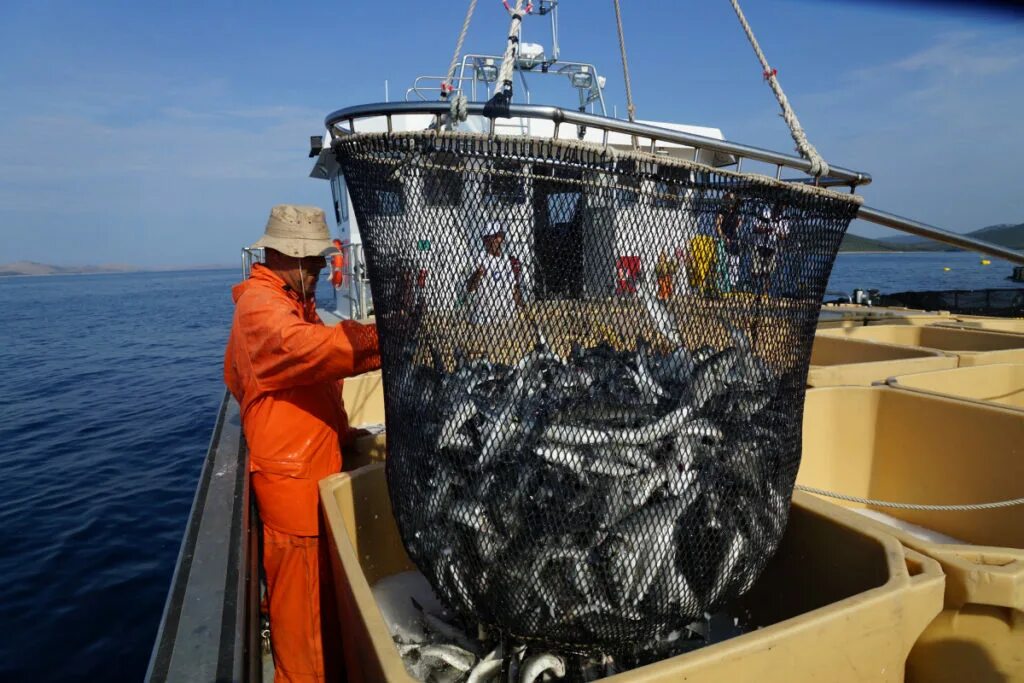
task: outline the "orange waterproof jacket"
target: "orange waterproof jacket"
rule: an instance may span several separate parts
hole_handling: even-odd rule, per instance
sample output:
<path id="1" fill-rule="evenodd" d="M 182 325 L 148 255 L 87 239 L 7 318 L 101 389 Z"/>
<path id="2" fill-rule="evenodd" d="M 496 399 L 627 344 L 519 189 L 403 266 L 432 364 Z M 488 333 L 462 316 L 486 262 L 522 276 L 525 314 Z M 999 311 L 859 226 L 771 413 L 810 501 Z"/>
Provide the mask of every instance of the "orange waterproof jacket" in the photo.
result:
<path id="1" fill-rule="evenodd" d="M 225 355 L 224 381 L 240 405 L 244 431 L 248 446 L 254 487 L 263 522 L 280 532 L 302 536 L 317 535 L 317 481 L 341 469 L 341 439 L 348 435 L 348 423 L 341 396 L 342 378 L 380 368 L 376 328 L 347 320 L 332 328 L 324 326 L 311 299 L 305 304 L 273 271 L 256 264 L 249 279 L 232 288 L 236 309 Z"/>

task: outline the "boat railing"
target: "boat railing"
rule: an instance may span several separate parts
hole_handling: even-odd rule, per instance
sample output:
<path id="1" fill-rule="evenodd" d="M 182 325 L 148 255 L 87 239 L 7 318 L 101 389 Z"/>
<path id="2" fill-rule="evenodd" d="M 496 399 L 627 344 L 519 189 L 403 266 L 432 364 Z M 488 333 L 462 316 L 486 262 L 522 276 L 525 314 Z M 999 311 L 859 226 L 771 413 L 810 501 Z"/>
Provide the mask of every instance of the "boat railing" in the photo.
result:
<path id="1" fill-rule="evenodd" d="M 447 76 L 435 76 L 423 75 L 416 78 L 413 85 L 405 91 L 405 101 L 414 101 L 413 96 L 421 101 L 436 101 L 446 89 L 443 85 L 447 83 Z M 455 77 L 452 83 L 453 88 L 451 95 L 463 93 L 464 89 L 463 82 L 467 80 L 473 80 L 472 77 Z M 471 90 L 475 94 L 475 85 Z"/>
<path id="2" fill-rule="evenodd" d="M 361 243 L 349 243 L 342 246 L 345 266 L 342 287 L 335 287 L 335 311 L 343 317 L 349 317 L 353 319 L 363 319 L 369 315 L 372 308 L 372 301 L 365 257 L 365 252 Z"/>
<path id="3" fill-rule="evenodd" d="M 252 269 L 253 264 L 258 263 L 263 263 L 264 259 L 264 252 L 262 248 L 257 248 L 243 247 L 241 251 L 242 271 L 242 278 L 243 280 L 248 278 Z"/>
<path id="4" fill-rule="evenodd" d="M 247 449 L 242 431 L 239 405 L 229 393 L 225 391 L 202 469 L 145 679 L 149 683 L 208 681 L 261 681 L 262 677 L 260 626 L 259 571 L 260 525 L 251 493 Z"/>
<path id="5" fill-rule="evenodd" d="M 517 97 L 530 104 L 532 96 L 528 75 L 532 77 L 550 76 L 566 78 L 578 93 L 580 111 L 597 104 L 602 115 L 608 115 L 603 93 L 604 78 L 593 63 L 551 60 L 542 55 L 536 58 L 521 57 L 514 70 L 518 76 Z M 462 59 L 457 73 L 450 84 L 454 89 L 451 94 L 464 94 L 471 103 L 488 99 L 493 95 L 501 55 L 467 54 Z M 405 93 L 405 101 L 444 101 L 439 99 L 447 88 L 447 76 L 420 75 Z"/>

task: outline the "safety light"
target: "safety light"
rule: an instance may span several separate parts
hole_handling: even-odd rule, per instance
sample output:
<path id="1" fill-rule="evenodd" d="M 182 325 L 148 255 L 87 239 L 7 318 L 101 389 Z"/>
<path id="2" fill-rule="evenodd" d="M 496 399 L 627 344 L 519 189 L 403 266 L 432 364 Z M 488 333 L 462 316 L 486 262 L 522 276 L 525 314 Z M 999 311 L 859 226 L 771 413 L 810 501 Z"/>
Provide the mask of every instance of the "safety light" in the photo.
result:
<path id="1" fill-rule="evenodd" d="M 490 58 L 486 62 L 476 64 L 475 72 L 477 79 L 486 83 L 492 83 L 496 81 L 498 77 L 498 68 Z"/>
<path id="2" fill-rule="evenodd" d="M 586 66 L 582 68 L 585 70 L 575 71 L 570 74 L 570 80 L 574 88 L 589 90 L 593 87 L 593 74 L 586 70 Z"/>

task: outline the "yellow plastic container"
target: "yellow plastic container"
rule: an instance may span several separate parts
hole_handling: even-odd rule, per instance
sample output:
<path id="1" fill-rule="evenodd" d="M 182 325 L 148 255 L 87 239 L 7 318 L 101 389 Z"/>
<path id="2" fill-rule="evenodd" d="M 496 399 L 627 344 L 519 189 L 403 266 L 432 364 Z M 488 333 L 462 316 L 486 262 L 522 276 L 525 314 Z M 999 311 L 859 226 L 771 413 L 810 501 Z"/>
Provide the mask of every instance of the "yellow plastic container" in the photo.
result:
<path id="1" fill-rule="evenodd" d="M 998 363 L 1024 363 L 1024 336 L 981 330 L 966 330 L 934 325 L 921 326 L 888 324 L 842 329 L 825 329 L 818 332 L 818 336 L 831 336 L 863 341 L 872 341 L 945 351 L 958 356 L 960 367 Z"/>
<path id="2" fill-rule="evenodd" d="M 343 451 L 343 468 L 347 471 L 359 468 L 376 461 L 383 461 L 386 456 L 386 434 L 380 430 L 385 421 L 382 376 L 380 371 L 375 371 L 344 380 L 343 388 L 343 399 L 351 428 L 374 428 L 375 433 L 356 439 L 354 443 Z"/>
<path id="3" fill-rule="evenodd" d="M 828 329 L 852 327 L 858 327 L 865 325 L 865 318 L 860 318 L 846 317 L 840 314 L 824 311 L 819 314 L 817 325 L 817 329 Z"/>
<path id="4" fill-rule="evenodd" d="M 807 391 L 805 406 L 802 463 L 797 480 L 799 484 L 864 498 L 918 504 L 966 504 L 998 501 L 1024 497 L 1024 415 L 1020 411 L 886 387 L 837 387 Z M 889 515 L 889 522 L 865 516 L 857 525 L 866 530 L 891 533 L 906 546 L 940 561 L 947 578 L 944 612 L 924 632 L 908 659 L 907 673 L 909 681 L 1024 681 L 1024 506 L 965 512 L 904 510 L 833 501 L 837 505 L 869 509 Z M 924 539 L 905 527 L 908 522 L 964 542 L 950 544 Z"/>
<path id="5" fill-rule="evenodd" d="M 856 514 L 798 493 L 795 497 L 788 529 L 778 553 L 742 605 L 764 627 L 715 645 L 606 679 L 611 682 L 714 681 L 800 682 L 805 681 L 902 681 L 906 655 L 924 628 L 941 609 L 944 579 L 936 562 L 904 548 L 890 535 L 857 527 Z M 396 650 L 370 589 L 380 579 L 415 568 L 404 551 L 391 511 L 383 465 L 377 464 L 349 473 L 334 475 L 320 482 L 321 502 L 329 530 L 330 555 L 345 643 L 343 647 L 350 681 L 411 681 Z"/>
<path id="6" fill-rule="evenodd" d="M 947 313 L 918 312 L 916 311 L 912 313 L 907 313 L 900 315 L 871 317 L 865 320 L 866 326 L 881 325 L 922 325 L 941 324 L 950 322 L 953 318 Z"/>
<path id="7" fill-rule="evenodd" d="M 957 315 L 954 319 L 935 323 L 944 326 L 949 326 L 967 329 L 974 329 L 1007 333 L 1024 334 L 1024 318 L 1004 318 L 977 316 Z"/>
<path id="8" fill-rule="evenodd" d="M 887 383 L 891 387 L 956 398 L 991 403 L 1024 410 L 1024 364 L 997 364 L 969 367 L 888 378 Z"/>
<path id="9" fill-rule="evenodd" d="M 892 376 L 948 369 L 957 367 L 957 358 L 936 350 L 915 348 L 867 341 L 860 341 L 826 334 L 833 330 L 826 330 L 817 334 L 812 347 L 807 385 L 811 387 L 819 387 L 845 385 L 858 385 L 867 386 Z"/>
<path id="10" fill-rule="evenodd" d="M 869 320 L 892 319 L 896 318 L 903 319 L 914 319 L 937 318 L 952 319 L 949 311 L 934 311 L 897 307 L 866 306 L 851 304 L 826 304 L 821 306 L 821 313 L 830 317 L 843 317 L 849 319 Z"/>
<path id="11" fill-rule="evenodd" d="M 379 370 L 354 377 L 345 380 L 343 386 L 343 400 L 348 416 L 350 425 L 354 427 L 377 424 L 383 424 L 385 420 L 382 375 Z"/>

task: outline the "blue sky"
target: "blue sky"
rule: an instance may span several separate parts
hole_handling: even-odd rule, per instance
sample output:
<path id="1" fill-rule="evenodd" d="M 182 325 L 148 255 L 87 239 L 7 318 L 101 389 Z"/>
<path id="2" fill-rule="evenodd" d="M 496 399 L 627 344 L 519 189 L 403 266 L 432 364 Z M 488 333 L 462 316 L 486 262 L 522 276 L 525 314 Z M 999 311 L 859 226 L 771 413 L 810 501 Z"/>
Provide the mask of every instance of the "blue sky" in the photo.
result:
<path id="1" fill-rule="evenodd" d="M 236 263 L 239 247 L 257 238 L 271 204 L 288 202 L 330 205 L 328 185 L 308 178 L 308 136 L 319 133 L 325 113 L 350 104 L 383 100 L 385 78 L 395 98 L 419 75 L 445 71 L 466 5 L 462 2 L 349 2 L 78 2 L 6 0 L 0 14 L 0 263 L 24 259 L 65 264 L 122 262 L 148 266 Z M 876 182 L 863 191 L 871 205 L 961 232 L 1000 222 L 1024 222 L 1024 193 L 1019 175 L 1024 148 L 1024 21 L 1020 14 L 970 13 L 916 4 L 815 0 L 745 0 L 745 11 L 811 139 L 830 162 L 871 172 Z M 622 0 L 638 117 L 721 127 L 729 139 L 788 152 L 793 145 L 727 0 Z M 608 76 L 607 101 L 625 112 L 611 1 L 564 0 L 560 8 L 562 58 L 594 62 Z M 498 0 L 480 0 L 466 48 L 482 52 L 500 52 L 508 20 Z M 529 18 L 523 39 L 547 42 L 546 22 Z M 566 85 L 562 104 L 571 105 L 574 94 Z M 883 234 L 863 224 L 854 228 L 864 234 Z"/>

